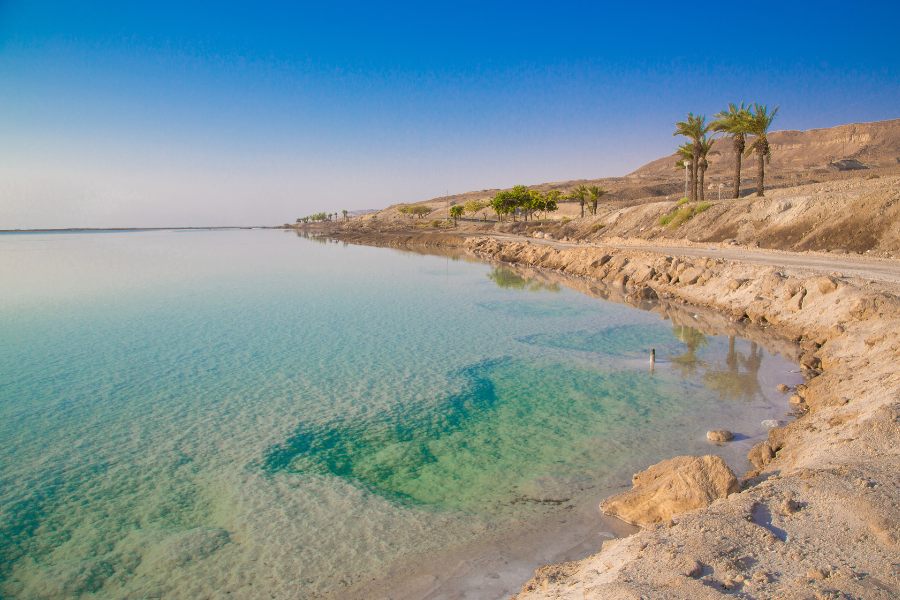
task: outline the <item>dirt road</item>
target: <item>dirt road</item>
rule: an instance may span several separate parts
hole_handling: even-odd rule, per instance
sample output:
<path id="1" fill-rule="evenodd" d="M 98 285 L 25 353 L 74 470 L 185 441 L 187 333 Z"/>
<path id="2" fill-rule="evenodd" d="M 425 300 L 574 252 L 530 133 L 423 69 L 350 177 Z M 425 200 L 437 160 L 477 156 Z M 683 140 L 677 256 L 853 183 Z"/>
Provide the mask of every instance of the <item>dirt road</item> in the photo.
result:
<path id="1" fill-rule="evenodd" d="M 769 250 L 758 250 L 743 248 L 693 247 L 677 246 L 639 246 L 623 245 L 579 244 L 528 238 L 523 236 L 503 235 L 494 235 L 495 240 L 505 241 L 529 242 L 536 245 L 544 245 L 562 248 L 583 246 L 608 247 L 640 250 L 674 256 L 716 258 L 753 264 L 825 273 L 840 272 L 843 276 L 878 281 L 900 286 L 900 260 L 896 259 L 869 258 L 846 255 L 830 255 L 823 253 L 797 253 Z"/>

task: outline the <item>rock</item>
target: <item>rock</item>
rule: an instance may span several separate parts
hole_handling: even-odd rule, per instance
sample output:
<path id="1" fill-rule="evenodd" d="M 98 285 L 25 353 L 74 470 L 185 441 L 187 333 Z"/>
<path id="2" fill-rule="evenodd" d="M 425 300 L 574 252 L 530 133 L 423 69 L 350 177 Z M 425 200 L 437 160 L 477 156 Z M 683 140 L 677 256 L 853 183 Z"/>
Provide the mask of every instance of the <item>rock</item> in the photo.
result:
<path id="1" fill-rule="evenodd" d="M 874 316 L 877 314 L 876 301 L 875 296 L 862 296 L 854 299 L 851 303 L 849 310 L 850 314 L 854 317 L 861 320 L 865 320 Z"/>
<path id="2" fill-rule="evenodd" d="M 534 238 L 539 239 L 544 237 L 544 234 L 541 232 L 535 232 L 533 235 Z"/>
<path id="3" fill-rule="evenodd" d="M 655 269 L 649 265 L 643 265 L 638 268 L 635 271 L 632 275 L 632 280 L 637 284 L 643 283 L 653 278 L 657 274 Z"/>
<path id="4" fill-rule="evenodd" d="M 709 506 L 714 501 L 740 491 L 740 485 L 735 475 L 719 456 L 708 455 L 703 457 L 681 456 L 663 461 L 633 476 L 633 490 L 607 498 L 599 507 L 604 513 L 638 526 L 666 523 L 675 514 Z"/>
<path id="5" fill-rule="evenodd" d="M 824 295 L 831 293 L 837 289 L 837 285 L 835 281 L 829 277 L 823 276 L 816 279 L 815 283 L 820 293 Z"/>
<path id="6" fill-rule="evenodd" d="M 780 425 L 779 421 L 775 420 L 765 420 L 760 424 L 764 427 L 768 428 L 772 428 L 779 427 Z"/>
<path id="7" fill-rule="evenodd" d="M 802 309 L 802 302 L 806 294 L 806 290 L 801 288 L 799 292 L 798 292 L 793 296 L 786 302 L 786 308 L 792 312 L 797 312 Z"/>
<path id="8" fill-rule="evenodd" d="M 821 360 L 812 352 L 805 352 L 800 358 L 800 362 L 801 366 L 810 369 L 818 369 L 821 365 Z"/>
<path id="9" fill-rule="evenodd" d="M 729 282 L 727 286 L 729 290 L 734 291 L 738 289 L 744 282 L 745 281 L 741 280 L 734 279 L 730 281 Z"/>
<path id="10" fill-rule="evenodd" d="M 621 287 L 625 287 L 629 279 L 627 275 L 623 273 L 619 273 L 613 280 L 614 284 Z"/>
<path id="11" fill-rule="evenodd" d="M 707 440 L 710 442 L 723 442 L 732 441 L 734 437 L 733 433 L 727 430 L 713 430 L 707 432 Z"/>
<path id="12" fill-rule="evenodd" d="M 659 299 L 657 292 L 652 288 L 648 286 L 644 286 L 635 292 L 635 297 L 642 300 L 646 300 L 650 301 Z"/>
<path id="13" fill-rule="evenodd" d="M 810 580 L 821 580 L 825 579 L 826 575 L 825 570 L 821 569 L 814 569 L 807 572 L 806 577 Z"/>
<path id="14" fill-rule="evenodd" d="M 688 285 L 692 285 L 696 283 L 704 273 L 704 270 L 695 267 L 691 267 L 686 269 L 680 274 L 679 279 L 679 283 Z"/>
<path id="15" fill-rule="evenodd" d="M 778 384 L 777 389 L 780 392 L 786 392 L 790 390 L 790 387 L 785 384 Z"/>
<path id="16" fill-rule="evenodd" d="M 775 452 L 767 441 L 754 446 L 748 454 L 749 461 L 758 469 L 763 467 L 769 463 L 775 456 Z"/>
<path id="17" fill-rule="evenodd" d="M 791 396 L 789 400 L 791 404 L 800 404 L 804 402 L 803 398 L 800 396 L 796 394 L 795 394 Z"/>

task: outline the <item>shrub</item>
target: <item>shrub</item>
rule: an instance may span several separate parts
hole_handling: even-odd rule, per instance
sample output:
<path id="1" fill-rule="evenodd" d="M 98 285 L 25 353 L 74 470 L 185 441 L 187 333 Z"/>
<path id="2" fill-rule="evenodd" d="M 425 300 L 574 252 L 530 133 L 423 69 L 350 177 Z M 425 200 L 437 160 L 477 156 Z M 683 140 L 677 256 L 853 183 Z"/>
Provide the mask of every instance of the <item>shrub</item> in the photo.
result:
<path id="1" fill-rule="evenodd" d="M 685 197 L 683 197 L 676 202 L 676 207 L 681 207 L 681 206 L 690 202 L 689 198 Z"/>
<path id="2" fill-rule="evenodd" d="M 562 224 L 565 224 L 571 221 L 571 219 L 567 217 L 563 217 L 562 220 Z"/>
<path id="3" fill-rule="evenodd" d="M 441 226 L 441 221 L 437 219 L 433 219 L 435 220 L 430 221 L 429 225 L 434 228 L 437 228 Z"/>
<path id="4" fill-rule="evenodd" d="M 605 224 L 599 223 L 597 223 L 593 225 L 592 230 L 596 232 L 605 227 Z"/>
<path id="5" fill-rule="evenodd" d="M 710 202 L 703 202 L 695 206 L 684 206 L 680 200 L 677 206 L 681 206 L 681 208 L 677 208 L 673 213 L 662 216 L 659 221 L 661 226 L 671 225 L 674 229 L 693 217 L 705 211 L 714 204 Z"/>

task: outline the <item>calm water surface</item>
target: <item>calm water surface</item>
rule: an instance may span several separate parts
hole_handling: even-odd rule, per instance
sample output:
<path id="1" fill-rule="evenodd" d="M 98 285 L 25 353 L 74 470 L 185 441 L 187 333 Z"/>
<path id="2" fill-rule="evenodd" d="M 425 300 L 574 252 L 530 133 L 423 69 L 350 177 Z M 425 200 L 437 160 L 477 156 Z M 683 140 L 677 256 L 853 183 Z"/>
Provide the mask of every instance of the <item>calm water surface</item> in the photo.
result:
<path id="1" fill-rule="evenodd" d="M 741 471 L 748 446 L 765 433 L 760 421 L 783 416 L 785 403 L 773 386 L 791 377 L 789 364 L 742 340 L 706 336 L 644 312 L 520 278 L 510 271 L 464 260 L 315 241 L 280 230 L 1 235 L 0 253 L 0 596 L 28 598 L 191 598 L 210 593 L 252 598 L 335 594 L 406 556 L 434 553 L 518 526 L 567 505 L 600 485 L 622 484 L 631 472 L 675 454 L 717 452 Z M 705 444 L 705 431 L 722 427 L 744 431 L 743 441 L 722 449 Z M 646 359 L 651 346 L 661 359 L 652 376 Z"/>

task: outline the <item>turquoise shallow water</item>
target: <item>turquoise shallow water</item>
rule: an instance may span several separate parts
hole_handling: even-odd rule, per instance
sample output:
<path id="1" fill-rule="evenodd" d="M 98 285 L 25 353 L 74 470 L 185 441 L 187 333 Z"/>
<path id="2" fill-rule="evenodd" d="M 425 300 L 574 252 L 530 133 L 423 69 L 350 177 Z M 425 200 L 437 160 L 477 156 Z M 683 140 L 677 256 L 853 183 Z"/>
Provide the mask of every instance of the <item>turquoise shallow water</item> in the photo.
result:
<path id="1" fill-rule="evenodd" d="M 658 315 L 592 299 L 569 290 L 524 279 L 508 270 L 465 260 L 308 240 L 280 230 L 0 235 L 0 332 L 0 588 L 4 597 L 45 598 L 193 597 L 213 593 L 252 598 L 334 593 L 405 556 L 432 553 L 520 525 L 535 514 L 575 501 L 596 486 L 620 484 L 627 473 L 677 453 L 716 451 L 739 470 L 745 449 L 708 447 L 703 437 L 709 428 L 742 426 L 748 441 L 765 434 L 758 422 L 783 415 L 783 400 L 771 393 L 791 365 L 744 341 L 706 335 L 659 320 Z M 653 346 L 661 360 L 651 375 L 645 356 Z"/>

